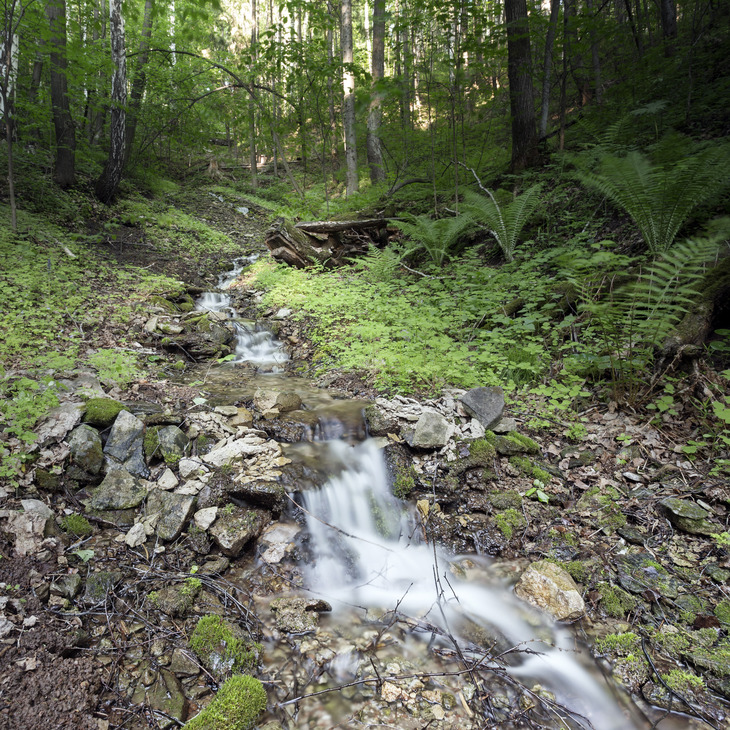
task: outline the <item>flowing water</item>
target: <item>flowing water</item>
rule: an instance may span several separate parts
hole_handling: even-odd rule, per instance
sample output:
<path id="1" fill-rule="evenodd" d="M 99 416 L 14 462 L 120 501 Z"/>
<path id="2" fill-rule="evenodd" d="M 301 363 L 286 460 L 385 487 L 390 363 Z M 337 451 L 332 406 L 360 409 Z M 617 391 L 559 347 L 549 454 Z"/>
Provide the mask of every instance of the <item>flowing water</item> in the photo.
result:
<path id="1" fill-rule="evenodd" d="M 494 577 L 493 565 L 475 556 L 452 556 L 423 541 L 418 515 L 390 493 L 384 458 L 378 440 L 363 438 L 361 402 L 339 401 L 307 381 L 275 373 L 286 359 L 280 344 L 266 331 L 236 319 L 226 290 L 249 260 L 239 262 L 240 268 L 220 278 L 220 291 L 202 296 L 197 307 L 229 314 L 237 329 L 236 362 L 250 361 L 266 374 L 235 385 L 222 367 L 209 385 L 212 398 L 246 399 L 265 381 L 267 387 L 298 391 L 307 409 L 316 411 L 320 426 L 309 443 L 287 447 L 287 454 L 296 459 L 308 460 L 330 476 L 322 486 L 304 491 L 298 497 L 306 515 L 310 561 L 301 567 L 305 589 L 332 604 L 332 614 L 321 619 L 332 635 L 347 636 L 353 642 L 327 659 L 327 670 L 333 681 L 358 681 L 369 662 L 355 633 L 372 635 L 372 616 L 380 616 L 381 624 L 390 630 L 393 658 L 416 662 L 415 657 L 431 654 L 442 657 L 433 672 L 460 675 L 465 662 L 475 668 L 468 676 L 483 697 L 480 707 L 503 727 L 519 726 L 519 718 L 507 721 L 509 713 L 490 705 L 489 694 L 511 694 L 513 706 L 522 698 L 548 691 L 547 709 L 539 716 L 544 727 L 624 729 L 640 726 L 612 697 L 599 672 L 568 631 L 556 626 L 515 598 L 507 586 Z M 372 697 L 362 684 L 359 692 L 351 689 L 346 701 L 308 700 L 318 708 L 290 718 L 295 727 L 344 726 L 355 709 Z M 488 717 L 475 717 L 466 705 L 462 691 L 457 690 L 465 709 L 463 723 L 451 727 L 484 727 Z M 423 727 L 424 721 L 411 725 L 402 718 L 387 727 Z M 302 694 L 320 688 L 303 683 Z"/>

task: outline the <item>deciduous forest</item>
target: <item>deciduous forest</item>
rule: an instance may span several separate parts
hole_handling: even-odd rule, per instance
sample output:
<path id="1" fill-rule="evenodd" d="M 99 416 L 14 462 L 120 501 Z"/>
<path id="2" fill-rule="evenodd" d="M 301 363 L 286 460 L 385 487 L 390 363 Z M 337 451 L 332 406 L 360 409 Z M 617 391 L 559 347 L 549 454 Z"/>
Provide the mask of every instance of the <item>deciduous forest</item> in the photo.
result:
<path id="1" fill-rule="evenodd" d="M 4 0 L 0 53 L 0 666 L 0 726 L 10 728 L 255 728 L 393 727 L 728 728 L 730 697 L 730 5 L 716 0 L 288 0 L 46 0 Z"/>

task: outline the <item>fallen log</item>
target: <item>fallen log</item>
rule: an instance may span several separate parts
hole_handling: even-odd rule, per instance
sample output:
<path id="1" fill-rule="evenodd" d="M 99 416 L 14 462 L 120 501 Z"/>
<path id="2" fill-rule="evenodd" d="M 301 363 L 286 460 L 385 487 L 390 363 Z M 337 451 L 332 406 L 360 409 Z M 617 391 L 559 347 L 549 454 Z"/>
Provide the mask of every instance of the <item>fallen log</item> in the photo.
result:
<path id="1" fill-rule="evenodd" d="M 388 241 L 387 220 L 375 219 L 359 221 L 322 221 L 293 224 L 283 218 L 278 218 L 267 231 L 265 242 L 273 257 L 290 265 L 301 269 L 316 264 L 331 268 L 340 266 L 353 259 L 366 253 L 371 245 L 382 246 Z"/>

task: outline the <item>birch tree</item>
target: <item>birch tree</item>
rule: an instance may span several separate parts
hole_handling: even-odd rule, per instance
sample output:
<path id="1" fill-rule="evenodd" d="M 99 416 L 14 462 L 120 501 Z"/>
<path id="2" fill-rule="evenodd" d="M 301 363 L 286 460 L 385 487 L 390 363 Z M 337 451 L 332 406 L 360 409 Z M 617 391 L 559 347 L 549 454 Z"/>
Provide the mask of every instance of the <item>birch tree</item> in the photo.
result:
<path id="1" fill-rule="evenodd" d="M 355 83 L 353 67 L 352 4 L 352 0 L 342 0 L 341 11 L 341 43 L 343 66 L 343 90 L 344 96 L 343 109 L 346 167 L 346 191 L 348 197 L 358 192 L 358 178 L 355 121 Z"/>

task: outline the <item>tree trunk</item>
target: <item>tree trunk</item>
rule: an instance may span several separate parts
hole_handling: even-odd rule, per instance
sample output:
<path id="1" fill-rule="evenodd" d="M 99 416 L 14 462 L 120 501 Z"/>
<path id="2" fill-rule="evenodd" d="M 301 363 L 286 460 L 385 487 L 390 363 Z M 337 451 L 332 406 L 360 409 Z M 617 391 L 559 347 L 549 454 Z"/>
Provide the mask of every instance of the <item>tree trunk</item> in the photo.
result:
<path id="1" fill-rule="evenodd" d="M 253 98 L 249 94 L 249 141 L 251 182 L 252 190 L 256 191 L 257 187 L 257 157 L 256 134 L 256 110 Z M 251 51 L 252 67 L 255 67 L 256 63 L 257 27 L 257 13 L 256 0 L 252 0 L 251 8 L 252 18 L 251 43 Z M 252 75 L 251 84 L 255 83 L 255 75 Z"/>
<path id="2" fill-rule="evenodd" d="M 100 201 L 109 205 L 114 198 L 121 179 L 124 164 L 126 135 L 126 84 L 127 80 L 124 29 L 124 22 L 122 14 L 122 0 L 109 0 L 111 53 L 113 65 L 111 103 L 110 146 L 108 159 L 95 187 L 95 194 Z"/>
<path id="3" fill-rule="evenodd" d="M 335 107 L 334 81 L 333 76 L 335 66 L 334 57 L 334 32 L 331 24 L 328 24 L 326 37 L 328 69 L 329 69 L 327 81 L 328 95 L 328 105 L 330 128 L 330 154 L 333 165 L 337 165 L 337 129 Z M 332 0 L 328 0 L 328 16 L 334 16 L 334 9 Z"/>
<path id="4" fill-rule="evenodd" d="M 672 56 L 674 52 L 674 42 L 676 41 L 677 33 L 676 0 L 660 0 L 660 10 L 665 56 Z"/>
<path id="5" fill-rule="evenodd" d="M 592 19 L 590 34 L 591 42 L 591 51 L 594 80 L 594 95 L 595 101 L 599 106 L 602 102 L 602 91 L 601 68 L 601 64 L 598 40 L 598 34 L 595 25 L 595 17 L 593 11 L 593 0 L 586 0 L 586 6 Z"/>
<path id="6" fill-rule="evenodd" d="M 564 11 L 567 17 L 566 34 L 567 53 L 570 65 L 572 76 L 578 90 L 581 106 L 586 106 L 591 102 L 592 94 L 589 79 L 587 75 L 583 58 L 579 47 L 577 11 L 577 0 L 564 0 Z"/>
<path id="7" fill-rule="evenodd" d="M 346 173 L 346 192 L 348 197 L 358 192 L 358 178 L 355 121 L 355 83 L 354 74 L 352 70 L 353 58 L 352 19 L 352 0 L 342 0 L 341 11 L 341 42 L 343 65 L 343 91 L 344 95 L 343 110 L 343 117 L 345 133 Z"/>
<path id="8" fill-rule="evenodd" d="M 52 0 L 46 7 L 46 15 L 50 24 L 51 41 L 50 68 L 51 100 L 56 143 L 56 156 L 54 166 L 54 181 L 62 187 L 69 187 L 75 183 L 75 130 L 70 111 L 67 86 L 66 29 L 66 11 L 65 0 Z"/>
<path id="9" fill-rule="evenodd" d="M 371 182 L 375 183 L 385 180 L 385 172 L 383 166 L 383 158 L 379 133 L 382 117 L 382 93 L 378 86 L 384 75 L 384 47 L 385 25 L 385 0 L 374 0 L 373 9 L 373 30 L 371 71 L 372 77 L 371 98 L 367 123 L 367 151 Z"/>
<path id="10" fill-rule="evenodd" d="M 531 52 L 526 0 L 506 0 L 505 7 L 508 53 L 508 70 L 510 105 L 512 120 L 512 147 L 511 166 L 512 172 L 518 172 L 539 162 L 538 144 L 534 105 L 534 99 L 531 72 Z"/>
<path id="11" fill-rule="evenodd" d="M 138 57 L 137 71 L 132 86 L 130 103 L 126 123 L 126 134 L 125 163 L 129 161 L 135 137 L 138 118 L 146 82 L 146 66 L 148 62 L 149 49 L 152 30 L 152 15 L 154 7 L 154 0 L 145 0 L 144 15 Z"/>
<path id="12" fill-rule="evenodd" d="M 560 6 L 560 0 L 551 0 L 550 20 L 546 40 L 543 69 L 543 73 L 540 126 L 539 133 L 539 137 L 542 138 L 546 135 L 549 114 L 552 59 Z"/>

